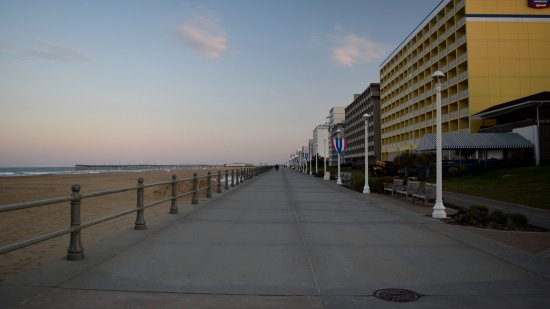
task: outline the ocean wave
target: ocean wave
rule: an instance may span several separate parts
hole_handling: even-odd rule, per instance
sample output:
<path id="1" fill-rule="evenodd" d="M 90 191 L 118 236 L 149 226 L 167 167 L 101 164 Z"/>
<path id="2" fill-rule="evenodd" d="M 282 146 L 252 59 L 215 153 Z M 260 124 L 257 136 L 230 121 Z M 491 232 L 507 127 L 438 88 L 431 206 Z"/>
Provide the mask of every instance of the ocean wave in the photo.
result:
<path id="1" fill-rule="evenodd" d="M 149 166 L 133 166 L 129 165 L 127 166 L 112 166 L 114 167 L 107 166 L 103 168 L 96 168 L 68 167 L 28 167 L 0 168 L 0 177 L 17 177 L 30 176 L 53 175 L 73 175 L 71 174 L 80 175 L 92 174 L 111 173 L 139 173 L 149 171 L 172 171 L 172 166 Z M 183 165 L 181 166 L 173 166 L 173 168 L 184 167 L 188 167 Z"/>

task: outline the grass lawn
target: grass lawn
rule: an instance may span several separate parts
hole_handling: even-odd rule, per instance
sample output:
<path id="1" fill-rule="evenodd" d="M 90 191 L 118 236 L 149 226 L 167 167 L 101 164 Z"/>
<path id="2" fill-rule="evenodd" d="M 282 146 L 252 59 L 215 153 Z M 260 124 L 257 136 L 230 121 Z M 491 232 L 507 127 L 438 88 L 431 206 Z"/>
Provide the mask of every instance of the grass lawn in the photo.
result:
<path id="1" fill-rule="evenodd" d="M 446 177 L 443 181 L 443 189 L 447 191 L 461 193 L 525 205 L 538 208 L 550 210 L 550 166 L 544 166 L 542 167 L 510 168 L 506 169 L 500 169 L 474 176 L 452 177 Z"/>

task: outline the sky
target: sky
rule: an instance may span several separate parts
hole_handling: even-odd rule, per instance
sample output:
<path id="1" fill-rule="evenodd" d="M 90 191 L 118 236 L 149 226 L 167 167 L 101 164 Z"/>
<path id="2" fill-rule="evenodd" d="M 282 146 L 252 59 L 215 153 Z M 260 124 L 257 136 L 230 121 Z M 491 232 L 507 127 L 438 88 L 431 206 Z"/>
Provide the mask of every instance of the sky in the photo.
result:
<path id="1" fill-rule="evenodd" d="M 354 93 L 361 93 L 370 83 L 379 82 L 379 65 L 430 12 L 441 0 L 398 0 L 386 1 L 364 0 L 222 0 L 203 1 L 46 0 L 0 0 L 0 167 L 31 166 L 71 166 L 77 164 L 218 164 L 230 162 L 275 163 L 287 161 L 289 154 L 306 144 L 316 126 L 323 123 L 332 106 L 345 106 L 352 102 Z"/>

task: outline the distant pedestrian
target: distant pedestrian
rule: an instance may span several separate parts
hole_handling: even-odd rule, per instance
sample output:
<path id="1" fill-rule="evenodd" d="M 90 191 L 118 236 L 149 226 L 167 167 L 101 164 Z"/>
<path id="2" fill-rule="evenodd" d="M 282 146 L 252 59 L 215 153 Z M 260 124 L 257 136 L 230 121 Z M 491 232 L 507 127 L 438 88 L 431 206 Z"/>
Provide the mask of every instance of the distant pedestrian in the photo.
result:
<path id="1" fill-rule="evenodd" d="M 279 166 L 277 163 L 275 166 L 275 170 L 278 171 L 279 167 Z"/>

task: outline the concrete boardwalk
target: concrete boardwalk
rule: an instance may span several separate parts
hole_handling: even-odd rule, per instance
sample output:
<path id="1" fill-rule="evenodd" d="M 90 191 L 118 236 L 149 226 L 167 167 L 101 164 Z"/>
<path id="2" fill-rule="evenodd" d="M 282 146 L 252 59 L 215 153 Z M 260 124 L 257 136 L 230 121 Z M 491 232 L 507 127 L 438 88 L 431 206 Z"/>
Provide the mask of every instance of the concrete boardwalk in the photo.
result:
<path id="1" fill-rule="evenodd" d="M 128 230 L 92 248 L 86 248 L 86 259 L 78 262 L 59 260 L 47 266 L 4 282 L 0 286 L 0 306 L 5 307 L 40 308 L 44 307 L 71 308 L 123 307 L 172 308 L 391 308 L 399 307 L 416 308 L 550 308 L 550 261 L 478 236 L 461 227 L 444 224 L 438 220 L 416 214 L 394 205 L 391 198 L 373 194 L 368 196 L 351 191 L 326 181 L 286 169 L 264 174 L 208 202 L 188 215 L 168 215 L 149 223 L 146 231 Z M 384 288 L 398 288 L 411 290 L 424 295 L 419 300 L 408 303 L 390 302 L 373 297 L 373 291 Z"/>

